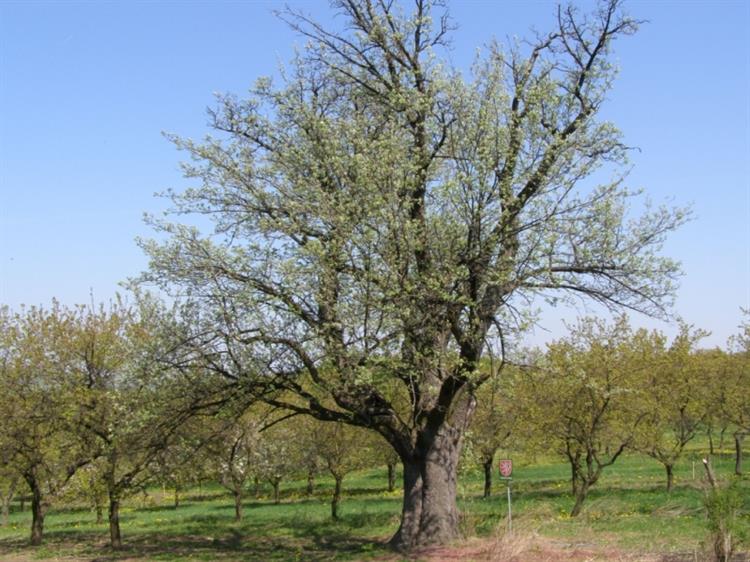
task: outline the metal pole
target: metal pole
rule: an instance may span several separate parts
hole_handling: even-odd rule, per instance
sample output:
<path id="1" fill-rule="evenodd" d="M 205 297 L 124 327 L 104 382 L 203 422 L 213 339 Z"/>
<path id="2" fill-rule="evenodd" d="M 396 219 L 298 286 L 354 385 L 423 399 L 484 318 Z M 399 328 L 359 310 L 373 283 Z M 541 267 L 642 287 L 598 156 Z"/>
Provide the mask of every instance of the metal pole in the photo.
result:
<path id="1" fill-rule="evenodd" d="M 510 479 L 507 484 L 507 490 L 508 512 L 508 528 L 509 532 L 512 532 L 512 519 L 511 496 L 511 484 Z"/>

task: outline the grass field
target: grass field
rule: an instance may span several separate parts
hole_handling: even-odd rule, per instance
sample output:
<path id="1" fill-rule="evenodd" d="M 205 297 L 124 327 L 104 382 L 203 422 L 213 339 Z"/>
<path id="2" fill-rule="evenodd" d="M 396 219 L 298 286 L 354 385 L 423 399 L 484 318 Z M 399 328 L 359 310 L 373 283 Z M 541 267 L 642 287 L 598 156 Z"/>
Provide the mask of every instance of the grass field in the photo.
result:
<path id="1" fill-rule="evenodd" d="M 0 560 L 62 559 L 73 560 L 399 560 L 382 545 L 398 526 L 401 492 L 387 493 L 385 469 L 354 473 L 345 480 L 345 494 L 339 522 L 331 521 L 328 501 L 333 481 L 320 477 L 313 497 L 305 496 L 303 480 L 282 483 L 282 503 L 275 506 L 266 496 L 246 501 L 244 522 L 234 523 L 232 498 L 216 485 L 187 491 L 179 508 L 173 508 L 171 492 L 154 489 L 127 501 L 120 515 L 125 548 L 113 553 L 107 546 L 108 531 L 106 523 L 96 524 L 94 514 L 88 509 L 52 509 L 45 521 L 45 544 L 33 549 L 27 545 L 31 511 L 14 506 L 9 527 L 0 527 Z M 669 495 L 664 490 L 664 473 L 656 462 L 636 455 L 625 456 L 610 468 L 592 491 L 582 514 L 573 520 L 567 515 L 571 507 L 567 465 L 542 458 L 533 463 L 515 460 L 513 518 L 516 534 L 553 542 L 562 550 L 591 549 L 602 556 L 575 558 L 538 558 L 559 560 L 610 559 L 606 549 L 633 560 L 655 553 L 667 560 L 698 560 L 707 531 L 702 502 L 701 465 L 696 461 L 694 480 L 691 462 L 699 457 L 696 451 L 687 454 L 676 473 L 676 488 Z M 463 473 L 459 490 L 459 503 L 462 514 L 461 528 L 463 535 L 477 543 L 501 540 L 506 524 L 505 487 L 496 481 L 492 499 L 481 499 L 482 482 L 478 473 Z M 750 480 L 742 481 L 743 505 L 740 528 L 746 540 L 750 537 Z M 727 477 L 733 470 L 729 452 L 713 459 L 718 475 Z M 460 559 L 472 559 L 473 554 L 464 552 Z M 436 557 L 424 552 L 423 558 Z"/>

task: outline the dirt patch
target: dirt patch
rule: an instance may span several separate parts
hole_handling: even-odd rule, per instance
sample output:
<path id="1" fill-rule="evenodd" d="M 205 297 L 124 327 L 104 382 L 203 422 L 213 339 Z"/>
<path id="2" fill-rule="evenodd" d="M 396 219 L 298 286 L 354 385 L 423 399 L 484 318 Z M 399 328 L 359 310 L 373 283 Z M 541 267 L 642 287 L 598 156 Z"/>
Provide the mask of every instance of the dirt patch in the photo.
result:
<path id="1" fill-rule="evenodd" d="M 612 546 L 586 543 L 572 543 L 541 537 L 535 534 L 514 534 L 492 539 L 474 539 L 455 545 L 425 549 L 415 554 L 413 560 L 423 562 L 600 562 L 694 562 L 693 553 L 667 555 L 656 553 L 626 551 Z"/>

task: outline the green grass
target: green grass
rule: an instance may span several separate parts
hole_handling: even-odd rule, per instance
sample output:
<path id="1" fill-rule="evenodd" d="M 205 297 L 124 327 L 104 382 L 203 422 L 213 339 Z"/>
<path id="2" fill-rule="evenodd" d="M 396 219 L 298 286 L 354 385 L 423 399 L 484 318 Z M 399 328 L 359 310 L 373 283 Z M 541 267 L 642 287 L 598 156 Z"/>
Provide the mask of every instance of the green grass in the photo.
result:
<path id="1" fill-rule="evenodd" d="M 107 523 L 96 524 L 94 514 L 86 509 L 52 509 L 45 521 L 45 545 L 32 550 L 27 544 L 31 513 L 14 506 L 9 527 L 0 528 L 0 557 L 49 558 L 64 556 L 85 558 L 170 560 L 359 560 L 388 555 L 382 544 L 398 527 L 401 493 L 385 491 L 386 477 L 385 468 L 356 473 L 347 477 L 340 521 L 331 521 L 328 500 L 333 481 L 320 477 L 313 497 L 305 497 L 303 480 L 282 483 L 282 504 L 274 505 L 268 498 L 269 488 L 260 499 L 247 498 L 243 522 L 234 523 L 232 498 L 216 485 L 184 492 L 181 507 L 174 509 L 171 494 L 155 489 L 127 501 L 122 509 L 121 520 L 125 549 L 113 553 L 107 546 Z M 689 452 L 676 470 L 676 488 L 668 495 L 664 489 L 664 475 L 660 465 L 647 458 L 635 455 L 625 456 L 605 472 L 600 482 L 593 488 L 581 516 L 572 519 L 567 515 L 572 505 L 568 479 L 568 466 L 553 459 L 538 459 L 533 463 L 517 459 L 513 483 L 514 521 L 518 527 L 563 541 L 614 546 L 628 550 L 648 550 L 652 552 L 692 552 L 707 535 L 702 503 L 701 466 L 696 465 L 696 480 L 692 479 L 692 460 L 697 455 Z M 496 480 L 492 499 L 481 499 L 482 482 L 478 471 L 467 471 L 460 476 L 459 504 L 462 514 L 461 527 L 465 536 L 493 536 L 503 525 L 506 509 L 504 485 Z M 741 526 L 746 538 L 750 533 L 750 481 L 743 481 L 744 505 Z M 714 459 L 717 474 L 728 477 L 733 467 L 729 453 Z"/>

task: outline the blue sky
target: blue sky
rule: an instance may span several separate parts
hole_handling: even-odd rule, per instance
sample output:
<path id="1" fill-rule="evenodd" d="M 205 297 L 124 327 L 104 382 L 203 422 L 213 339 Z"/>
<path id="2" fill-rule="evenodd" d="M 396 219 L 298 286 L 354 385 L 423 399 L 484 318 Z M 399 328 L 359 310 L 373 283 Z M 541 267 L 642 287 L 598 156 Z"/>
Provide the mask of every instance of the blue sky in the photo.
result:
<path id="1" fill-rule="evenodd" d="M 133 238 L 150 234 L 142 222 L 143 212 L 159 212 L 165 204 L 152 195 L 169 187 L 184 187 L 178 166 L 181 156 L 161 135 L 162 130 L 196 138 L 207 134 L 205 108 L 212 104 L 212 92 L 243 93 L 257 76 L 272 74 L 304 42 L 273 16 L 274 2 L 6 2 L 0 2 L 0 302 L 13 306 L 48 303 L 54 297 L 67 304 L 109 299 L 118 289 L 118 282 L 141 271 L 147 263 Z M 713 333 L 707 344 L 722 344 L 740 322 L 739 306 L 750 307 L 750 1 L 633 2 L 626 9 L 635 17 L 649 21 L 636 36 L 624 39 L 615 48 L 621 72 L 603 115 L 623 129 L 627 143 L 641 149 L 634 153 L 630 185 L 644 188 L 655 201 L 692 205 L 696 219 L 671 237 L 664 252 L 682 261 L 685 272 L 674 312 Z M 452 64 L 466 68 L 478 47 L 495 37 L 525 36 L 531 26 L 543 31 L 552 25 L 555 3 L 453 1 L 450 10 L 459 28 L 453 35 Z M 577 311 L 559 309 L 543 313 L 543 329 L 529 336 L 534 344 L 563 334 L 561 319 L 571 319 Z M 325 22 L 332 18 L 326 2 L 289 1 Z M 673 331 L 667 324 L 636 318 L 635 323 Z"/>

